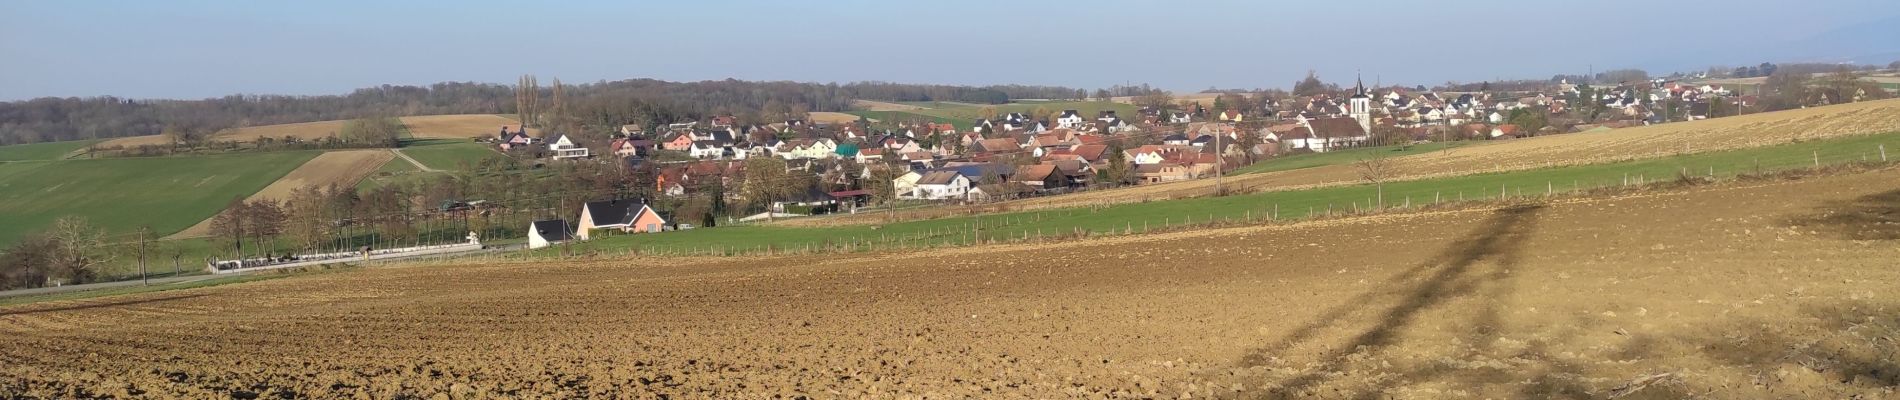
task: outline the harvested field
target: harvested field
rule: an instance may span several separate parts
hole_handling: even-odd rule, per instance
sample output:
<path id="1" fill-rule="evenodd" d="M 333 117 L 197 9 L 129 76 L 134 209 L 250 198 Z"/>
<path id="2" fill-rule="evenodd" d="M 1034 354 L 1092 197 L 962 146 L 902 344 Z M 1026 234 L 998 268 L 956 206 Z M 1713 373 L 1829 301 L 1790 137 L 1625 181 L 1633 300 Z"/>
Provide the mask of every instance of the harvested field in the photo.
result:
<path id="1" fill-rule="evenodd" d="M 278 139 L 288 136 L 306 140 L 313 140 L 336 135 L 348 121 L 344 120 L 325 121 L 245 127 L 232 132 L 216 135 L 215 140 L 234 140 L 242 142 L 251 142 L 263 137 Z M 148 135 L 113 139 L 100 144 L 103 146 L 118 146 L 133 147 L 143 145 L 165 145 L 168 140 L 162 135 Z"/>
<path id="2" fill-rule="evenodd" d="M 1568 134 L 1486 142 L 1453 149 L 1392 158 L 1398 181 L 1575 165 L 1597 164 L 1664 157 L 1682 154 L 1768 146 L 1821 139 L 1892 132 L 1900 123 L 1900 99 L 1894 99 L 1612 130 L 1607 132 Z M 992 204 L 978 208 L 1027 210 L 1137 202 L 1146 200 L 1204 196 L 1214 192 L 1215 182 L 1211 178 L 1036 198 Z M 1345 164 L 1226 177 L 1227 188 L 1242 191 L 1269 191 L 1363 183 L 1356 166 Z M 878 215 L 857 215 L 786 222 L 795 225 L 869 224 L 882 221 Z M 910 212 L 918 219 L 968 212 L 966 207 L 940 207 Z"/>
<path id="3" fill-rule="evenodd" d="M 834 124 L 849 123 L 857 121 L 860 116 L 837 112 L 809 112 L 809 120 L 815 123 L 821 123 Z"/>
<path id="4" fill-rule="evenodd" d="M 884 102 L 865 100 L 853 100 L 853 105 L 859 108 L 869 111 L 898 111 L 919 110 L 926 109 L 925 107 L 896 103 Z"/>
<path id="5" fill-rule="evenodd" d="M 748 259 L 642 259 L 374 269 L 109 298 L 0 307 L 0 391 L 34 397 L 640 397 L 966 397 L 1679 398 L 1885 398 L 1900 384 L 1900 310 L 1899 227 L 1900 169 L 1830 177 L 1741 183 L 1609 198 L 1045 244 L 960 248 L 917 253 Z"/>
<path id="6" fill-rule="evenodd" d="M 441 115 L 400 117 L 401 122 L 408 128 L 412 137 L 421 138 L 465 139 L 483 137 L 497 137 L 504 126 L 511 131 L 517 129 L 520 122 L 516 119 L 490 114 L 465 114 L 461 115 Z M 531 128 L 527 130 L 531 136 L 540 137 L 540 130 Z"/>
<path id="7" fill-rule="evenodd" d="M 388 150 L 380 149 L 333 151 L 326 152 L 308 161 L 257 192 L 250 195 L 248 200 L 269 199 L 282 201 L 298 189 L 309 186 L 328 186 L 334 184 L 349 188 L 355 187 L 358 181 L 376 171 L 396 156 Z M 166 238 L 171 239 L 201 237 L 209 234 L 210 217 Z"/>

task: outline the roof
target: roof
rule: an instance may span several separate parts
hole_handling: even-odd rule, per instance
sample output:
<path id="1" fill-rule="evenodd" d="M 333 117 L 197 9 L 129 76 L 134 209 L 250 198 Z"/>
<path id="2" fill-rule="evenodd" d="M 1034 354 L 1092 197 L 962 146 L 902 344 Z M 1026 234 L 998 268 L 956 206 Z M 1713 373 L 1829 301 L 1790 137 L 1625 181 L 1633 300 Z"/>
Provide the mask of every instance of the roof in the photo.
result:
<path id="1" fill-rule="evenodd" d="M 539 236 L 550 241 L 563 241 L 572 238 L 568 228 L 570 225 L 564 220 L 554 220 L 532 221 L 531 226 Z"/>
<path id="2" fill-rule="evenodd" d="M 619 199 L 612 200 L 588 202 L 584 204 L 584 208 L 588 213 L 596 226 L 615 225 L 629 223 L 632 212 L 641 204 L 631 200 Z"/>
<path id="3" fill-rule="evenodd" d="M 1043 164 L 1016 167 L 1012 180 L 1021 182 L 1036 181 L 1041 181 L 1045 180 L 1056 171 L 1055 165 Z"/>
<path id="4" fill-rule="evenodd" d="M 938 171 L 933 171 L 925 172 L 916 184 L 921 185 L 940 185 L 949 184 L 955 181 L 957 177 L 963 176 L 956 171 L 952 170 L 942 170 Z"/>
<path id="5" fill-rule="evenodd" d="M 1344 117 L 1312 119 L 1308 122 L 1315 136 L 1324 137 L 1356 137 L 1368 135 L 1364 127 L 1360 125 L 1356 119 Z"/>

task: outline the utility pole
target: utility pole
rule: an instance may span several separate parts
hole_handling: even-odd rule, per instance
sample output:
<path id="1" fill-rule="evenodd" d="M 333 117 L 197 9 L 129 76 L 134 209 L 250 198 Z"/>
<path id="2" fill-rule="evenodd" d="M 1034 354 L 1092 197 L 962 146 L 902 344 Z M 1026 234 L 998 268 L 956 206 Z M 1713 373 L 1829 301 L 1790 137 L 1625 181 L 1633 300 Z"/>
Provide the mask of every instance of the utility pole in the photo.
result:
<path id="1" fill-rule="evenodd" d="M 150 227 L 141 226 L 138 232 L 138 239 L 139 247 L 138 252 L 140 273 L 142 285 L 149 285 L 149 279 L 146 266 L 146 249 L 151 233 Z"/>
<path id="2" fill-rule="evenodd" d="M 1217 133 L 1215 140 L 1216 170 L 1216 186 L 1215 197 L 1225 196 L 1224 187 L 1224 172 L 1222 166 L 1224 163 L 1224 148 L 1221 147 L 1222 139 L 1227 134 L 1223 133 Z M 1239 128 L 1239 123 L 1235 123 L 1237 131 Z"/>

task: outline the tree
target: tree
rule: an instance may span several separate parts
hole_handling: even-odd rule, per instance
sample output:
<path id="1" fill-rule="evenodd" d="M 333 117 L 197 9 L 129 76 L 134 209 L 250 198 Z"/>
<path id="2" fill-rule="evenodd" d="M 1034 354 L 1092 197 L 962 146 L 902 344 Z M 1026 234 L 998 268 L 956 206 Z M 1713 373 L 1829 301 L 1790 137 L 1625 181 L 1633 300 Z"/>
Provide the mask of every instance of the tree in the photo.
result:
<path id="1" fill-rule="evenodd" d="M 1166 92 L 1157 90 L 1140 96 L 1136 97 L 1136 104 L 1143 107 L 1147 107 L 1160 110 L 1169 108 L 1173 106 L 1173 97 Z"/>
<path id="2" fill-rule="evenodd" d="M 784 160 L 774 157 L 750 157 L 745 162 L 745 175 L 741 190 L 747 201 L 766 210 L 769 220 L 776 211 L 772 209 L 773 203 L 795 196 L 805 190 L 810 184 L 809 180 L 788 171 L 787 164 Z"/>
<path id="3" fill-rule="evenodd" d="M 142 225 L 134 233 L 134 239 L 136 246 L 140 276 L 143 284 L 149 285 L 147 265 L 147 252 L 148 248 L 157 237 L 152 228 L 148 225 Z"/>
<path id="4" fill-rule="evenodd" d="M 53 275 L 59 244 L 48 235 L 37 234 L 25 237 L 7 247 L 4 251 L 0 251 L 0 289 L 29 288 L 44 285 Z"/>
<path id="5" fill-rule="evenodd" d="M 1032 110 L 1031 118 L 1038 119 L 1047 119 L 1054 120 L 1053 111 L 1044 106 L 1039 105 Z"/>
<path id="6" fill-rule="evenodd" d="M 1307 76 L 1295 84 L 1293 94 L 1297 96 L 1311 96 L 1324 93 L 1327 89 L 1326 85 L 1318 79 L 1315 71 L 1309 70 Z"/>
<path id="7" fill-rule="evenodd" d="M 1391 159 L 1378 152 L 1375 152 L 1355 162 L 1354 165 L 1360 176 L 1364 180 L 1375 185 L 1376 189 L 1376 208 L 1384 209 L 1383 196 L 1383 184 L 1397 175 L 1397 167 Z"/>
<path id="8" fill-rule="evenodd" d="M 985 106 L 979 109 L 981 117 L 987 120 L 996 120 L 998 113 L 996 107 L 992 106 Z"/>
<path id="9" fill-rule="evenodd" d="M 1544 110 L 1536 108 L 1519 108 L 1511 111 L 1507 116 L 1506 123 L 1516 125 L 1522 134 L 1527 136 L 1534 135 L 1548 125 L 1548 119 Z"/>
<path id="10" fill-rule="evenodd" d="M 1115 185 L 1125 184 L 1131 177 L 1129 173 L 1130 166 L 1125 154 L 1125 150 L 1121 140 L 1109 140 L 1108 157 L 1107 166 L 1102 169 L 1098 176 L 1102 181 L 1109 182 Z M 1121 139 L 1125 139 L 1129 136 L 1122 136 Z"/>
<path id="11" fill-rule="evenodd" d="M 103 243 L 104 232 L 92 226 L 84 217 L 68 216 L 56 219 L 49 235 L 57 245 L 54 255 L 53 264 L 57 269 L 57 273 L 75 283 L 91 282 L 97 275 L 95 268 L 109 260 L 109 255 L 100 248 Z"/>
<path id="12" fill-rule="evenodd" d="M 1111 93 L 1106 89 L 1098 89 L 1095 93 L 1094 100 L 1099 101 L 1106 101 L 1113 97 Z"/>
<path id="13" fill-rule="evenodd" d="M 233 259 L 242 258 L 243 242 L 246 237 L 246 229 L 249 225 L 245 220 L 248 216 L 245 203 L 242 198 L 235 198 L 227 203 L 227 207 L 211 220 L 210 229 L 212 235 L 220 240 L 228 243 L 231 247 Z"/>
<path id="14" fill-rule="evenodd" d="M 273 242 L 275 238 L 284 231 L 286 217 L 282 207 L 278 201 L 270 199 L 260 199 L 249 202 L 243 209 L 248 214 L 244 219 L 244 223 L 248 224 L 245 231 L 252 235 L 256 243 L 260 245 Z"/>

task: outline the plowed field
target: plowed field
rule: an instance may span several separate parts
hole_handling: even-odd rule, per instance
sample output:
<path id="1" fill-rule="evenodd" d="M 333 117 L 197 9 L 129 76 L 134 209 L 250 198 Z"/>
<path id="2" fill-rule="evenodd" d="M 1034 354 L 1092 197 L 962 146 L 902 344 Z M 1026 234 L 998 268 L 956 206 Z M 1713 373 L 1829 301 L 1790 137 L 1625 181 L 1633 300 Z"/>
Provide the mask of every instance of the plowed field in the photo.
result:
<path id="1" fill-rule="evenodd" d="M 1900 383 L 1900 267 L 1900 170 L 1798 180 L 1757 182 L 1542 204 L 1114 238 L 1055 244 L 976 247 L 916 253 L 760 259 L 645 259 L 368 269 L 207 288 L 0 308 L 0 393 L 53 398 L 111 396 L 196 398 L 253 397 L 690 397 L 694 398 L 995 397 L 1648 398 L 1889 398 Z"/>
<path id="2" fill-rule="evenodd" d="M 313 140 L 337 135 L 348 120 L 332 120 L 301 123 L 282 124 L 247 127 L 215 136 L 215 140 L 233 140 L 243 142 L 251 142 L 263 137 L 281 139 L 288 136 L 306 140 Z M 165 145 L 168 139 L 162 135 L 148 135 L 113 139 L 99 144 L 103 146 L 123 146 L 130 147 L 144 145 Z"/>

